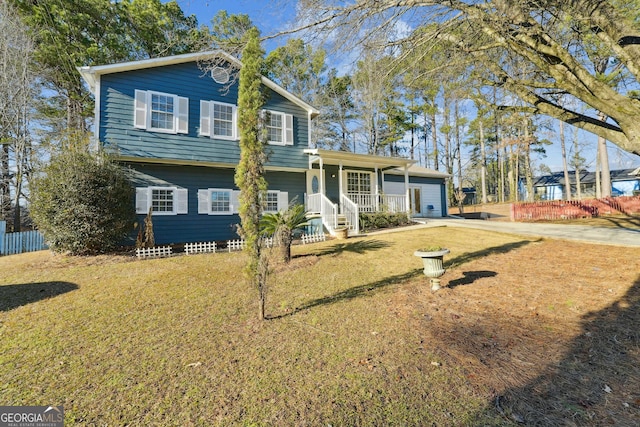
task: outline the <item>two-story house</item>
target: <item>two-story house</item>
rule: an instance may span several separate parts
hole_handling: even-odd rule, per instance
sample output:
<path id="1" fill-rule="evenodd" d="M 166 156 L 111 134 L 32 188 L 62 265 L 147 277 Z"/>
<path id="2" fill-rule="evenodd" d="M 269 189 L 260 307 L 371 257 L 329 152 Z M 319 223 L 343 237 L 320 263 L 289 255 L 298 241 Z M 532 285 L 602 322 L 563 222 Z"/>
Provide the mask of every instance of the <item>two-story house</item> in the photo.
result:
<path id="1" fill-rule="evenodd" d="M 242 67 L 238 60 L 220 50 L 98 66 L 83 67 L 78 69 L 95 97 L 95 141 L 132 169 L 132 183 L 136 189 L 135 208 L 141 219 L 151 208 L 156 241 L 160 244 L 223 240 L 237 237 L 239 189 L 234 185 L 234 173 L 240 157 L 237 107 L 238 83 L 229 77 L 229 67 L 216 67 L 205 72 L 199 63 L 215 57 L 235 67 Z M 266 92 L 265 117 L 268 136 L 266 178 L 269 186 L 265 202 L 265 212 L 284 210 L 293 199 L 305 204 L 309 212 L 316 215 L 331 234 L 340 220 L 357 233 L 358 227 L 358 212 L 384 209 L 409 212 L 419 216 L 442 216 L 446 214 L 445 179 L 448 175 L 425 169 L 415 169 L 411 160 L 308 148 L 312 121 L 319 113 L 316 109 L 263 76 L 262 81 Z"/>

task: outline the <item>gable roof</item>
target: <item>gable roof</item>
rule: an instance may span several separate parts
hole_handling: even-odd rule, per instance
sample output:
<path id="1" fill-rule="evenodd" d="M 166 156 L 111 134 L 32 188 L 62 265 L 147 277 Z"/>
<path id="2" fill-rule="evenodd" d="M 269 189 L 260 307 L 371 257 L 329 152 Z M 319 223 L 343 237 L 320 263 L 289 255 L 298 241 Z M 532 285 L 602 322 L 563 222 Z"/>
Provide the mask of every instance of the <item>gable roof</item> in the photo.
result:
<path id="1" fill-rule="evenodd" d="M 215 57 L 221 58 L 239 68 L 242 67 L 242 63 L 236 58 L 221 50 L 212 50 L 201 52 L 191 53 L 119 63 L 96 66 L 88 66 L 78 67 L 78 70 L 89 86 L 92 93 L 95 93 L 96 84 L 101 75 L 145 69 L 192 62 L 204 61 Z M 268 78 L 261 76 L 262 83 L 267 87 L 284 97 L 308 112 L 312 118 L 318 115 L 319 111 L 313 107 Z"/>

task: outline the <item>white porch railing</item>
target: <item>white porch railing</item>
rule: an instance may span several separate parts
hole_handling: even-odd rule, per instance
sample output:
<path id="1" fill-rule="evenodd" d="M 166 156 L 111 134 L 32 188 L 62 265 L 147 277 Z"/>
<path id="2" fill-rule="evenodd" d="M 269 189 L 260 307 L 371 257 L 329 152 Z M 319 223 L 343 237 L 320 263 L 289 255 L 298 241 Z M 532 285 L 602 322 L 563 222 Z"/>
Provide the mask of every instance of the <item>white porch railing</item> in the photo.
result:
<path id="1" fill-rule="evenodd" d="M 406 195 L 384 194 L 374 194 L 352 193 L 347 193 L 348 198 L 353 202 L 358 205 L 360 212 L 366 212 L 370 213 L 383 211 L 395 213 L 406 212 Z"/>
<path id="2" fill-rule="evenodd" d="M 342 214 L 345 216 L 349 230 L 353 230 L 354 234 L 359 234 L 359 212 L 358 205 L 350 199 L 346 195 L 342 194 L 341 199 Z"/>
<path id="3" fill-rule="evenodd" d="M 323 224 L 328 229 L 329 233 L 333 235 L 338 223 L 338 205 L 333 203 L 326 196 L 320 193 L 315 193 L 307 196 L 307 204 L 306 208 L 309 213 L 313 213 L 320 214 Z"/>
<path id="4" fill-rule="evenodd" d="M 378 195 L 374 194 L 358 193 L 347 193 L 347 198 L 358 206 L 361 212 L 376 212 L 378 209 Z"/>
<path id="5" fill-rule="evenodd" d="M 382 210 L 394 213 L 402 213 L 407 212 L 406 199 L 406 195 L 386 195 L 381 195 L 381 210 Z"/>

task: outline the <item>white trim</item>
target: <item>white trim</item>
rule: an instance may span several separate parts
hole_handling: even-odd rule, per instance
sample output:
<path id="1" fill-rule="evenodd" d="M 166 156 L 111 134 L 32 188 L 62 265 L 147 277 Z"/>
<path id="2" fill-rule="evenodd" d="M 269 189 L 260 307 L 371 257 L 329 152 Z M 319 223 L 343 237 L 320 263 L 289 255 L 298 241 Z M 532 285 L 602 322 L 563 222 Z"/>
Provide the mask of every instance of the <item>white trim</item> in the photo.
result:
<path id="1" fill-rule="evenodd" d="M 234 190 L 227 188 L 209 188 L 205 189 L 198 189 L 198 214 L 217 215 L 215 216 L 224 215 L 230 215 L 234 214 Z M 225 211 L 214 211 L 212 208 L 212 192 L 221 193 L 228 193 L 229 197 L 229 210 Z"/>
<path id="2" fill-rule="evenodd" d="M 213 139 L 232 140 L 234 141 L 239 139 L 238 120 L 238 110 L 237 105 L 229 103 L 216 101 L 209 101 L 209 111 L 210 117 L 209 121 L 210 131 L 209 136 Z M 233 132 L 231 136 L 221 135 L 214 134 L 215 124 L 214 125 L 215 120 L 214 113 L 215 105 L 223 106 L 232 108 L 232 132 Z"/>
<path id="3" fill-rule="evenodd" d="M 370 194 L 377 194 L 374 192 L 375 188 L 374 182 L 375 176 L 375 172 L 373 172 L 366 170 L 343 169 L 344 175 L 344 192 L 349 194 L 348 187 L 349 184 L 348 179 L 348 173 L 368 174 L 370 177 Z M 365 192 L 361 194 L 366 194 Z"/>
<path id="4" fill-rule="evenodd" d="M 268 213 L 273 213 L 285 210 L 288 208 L 288 192 L 281 191 L 277 190 L 267 190 L 267 194 L 275 194 L 276 198 L 277 210 L 271 210 L 267 209 L 267 202 L 265 199 L 263 212 Z"/>
<path id="5" fill-rule="evenodd" d="M 281 141 L 275 141 L 269 140 L 266 142 L 270 145 L 284 146 L 289 145 L 294 145 L 293 120 L 293 115 L 285 113 L 280 111 L 270 110 L 265 109 L 263 112 L 267 113 L 269 117 L 269 124 L 265 123 L 265 127 L 270 128 L 268 127 L 274 128 L 273 126 L 269 126 L 272 117 L 275 115 L 281 116 L 281 122 L 282 124 L 280 129 L 281 137 Z M 292 127 L 287 127 L 289 122 Z M 287 138 L 290 136 L 292 138 Z M 267 133 L 268 136 L 268 130 Z"/>
<path id="6" fill-rule="evenodd" d="M 93 144 L 95 144 L 95 152 L 99 151 L 101 145 L 99 140 L 100 122 L 100 113 L 101 91 L 101 81 L 99 76 L 95 84 L 94 98 L 94 139 Z"/>
<path id="7" fill-rule="evenodd" d="M 199 128 L 198 132 L 199 136 L 204 136 L 209 137 L 211 134 L 211 106 L 209 101 L 200 100 L 199 123 Z"/>
<path id="8" fill-rule="evenodd" d="M 134 92 L 134 108 L 133 127 L 141 129 L 146 129 L 148 120 L 148 95 L 147 91 L 135 89 Z"/>
<path id="9" fill-rule="evenodd" d="M 187 97 L 177 96 L 177 105 L 178 107 L 175 113 L 175 123 L 176 133 L 185 134 L 189 134 L 189 101 Z"/>
<path id="10" fill-rule="evenodd" d="M 177 95 L 151 90 L 146 91 L 147 96 L 146 103 L 146 130 L 159 133 L 164 133 L 177 134 L 178 128 L 178 124 L 177 124 L 179 112 L 179 100 Z M 159 128 L 152 127 L 152 117 L 153 113 L 152 106 L 152 98 L 154 95 L 159 96 L 169 97 L 173 99 L 172 124 L 172 129 Z"/>
<path id="11" fill-rule="evenodd" d="M 237 163 L 231 163 L 215 162 L 181 159 L 159 158 L 140 157 L 128 156 L 122 156 L 115 152 L 114 154 L 114 158 L 120 161 L 143 164 L 147 163 L 152 164 L 191 166 L 216 167 L 233 169 L 237 168 Z M 273 166 L 265 165 L 265 171 L 296 172 L 306 172 L 306 168 L 295 167 Z"/>
<path id="12" fill-rule="evenodd" d="M 153 191 L 155 190 L 172 191 L 172 211 L 165 211 L 161 212 L 157 211 L 152 211 L 152 216 L 168 216 L 188 213 L 188 191 L 189 190 L 172 186 L 149 186 L 145 187 L 140 187 L 136 188 L 136 214 L 147 214 L 150 207 L 153 207 Z"/>

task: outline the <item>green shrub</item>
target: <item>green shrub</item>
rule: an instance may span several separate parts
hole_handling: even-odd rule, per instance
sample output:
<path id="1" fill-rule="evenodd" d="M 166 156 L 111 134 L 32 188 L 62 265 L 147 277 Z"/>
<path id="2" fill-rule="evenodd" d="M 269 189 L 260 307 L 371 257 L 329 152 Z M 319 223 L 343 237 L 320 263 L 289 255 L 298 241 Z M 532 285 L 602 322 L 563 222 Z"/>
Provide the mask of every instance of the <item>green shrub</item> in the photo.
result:
<path id="1" fill-rule="evenodd" d="M 402 226 L 411 223 L 406 213 L 375 212 L 376 213 L 361 213 L 359 218 L 360 220 L 360 228 L 363 230 L 370 230 L 379 229 Z"/>
<path id="2" fill-rule="evenodd" d="M 53 156 L 50 162 L 34 180 L 31 191 L 31 214 L 36 225 L 44 235 L 49 246 L 56 251 L 67 251 L 73 254 L 82 255 L 108 252 L 117 247 L 132 230 L 135 217 L 133 202 L 133 189 L 126 176 L 126 170 L 107 158 L 94 156 L 84 151 L 71 150 Z"/>

